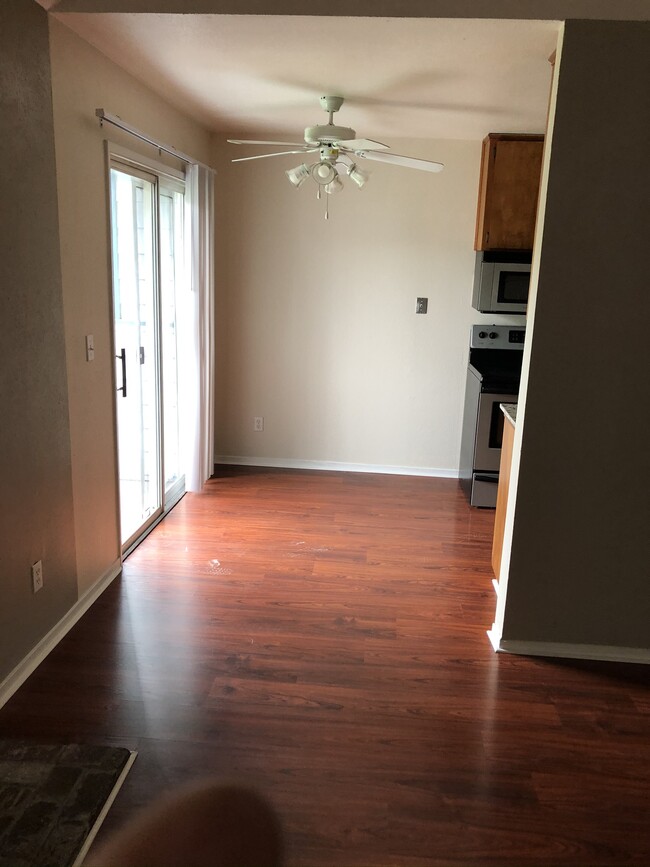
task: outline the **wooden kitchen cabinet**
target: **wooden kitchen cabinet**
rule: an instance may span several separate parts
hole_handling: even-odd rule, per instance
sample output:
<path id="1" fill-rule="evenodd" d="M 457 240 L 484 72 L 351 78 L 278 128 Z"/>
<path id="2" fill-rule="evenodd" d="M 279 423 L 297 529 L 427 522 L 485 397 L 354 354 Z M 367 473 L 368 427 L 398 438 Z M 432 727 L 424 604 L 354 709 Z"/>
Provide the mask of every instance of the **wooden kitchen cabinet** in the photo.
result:
<path id="1" fill-rule="evenodd" d="M 503 250 L 532 250 L 541 172 L 544 135 L 490 134 L 484 139 L 481 164 L 475 243 L 476 251 Z"/>
<path id="2" fill-rule="evenodd" d="M 492 565 L 495 576 L 499 579 L 502 554 L 506 511 L 510 482 L 511 467 L 515 426 L 506 416 L 504 423 L 501 453 L 493 538 L 492 557 Z"/>

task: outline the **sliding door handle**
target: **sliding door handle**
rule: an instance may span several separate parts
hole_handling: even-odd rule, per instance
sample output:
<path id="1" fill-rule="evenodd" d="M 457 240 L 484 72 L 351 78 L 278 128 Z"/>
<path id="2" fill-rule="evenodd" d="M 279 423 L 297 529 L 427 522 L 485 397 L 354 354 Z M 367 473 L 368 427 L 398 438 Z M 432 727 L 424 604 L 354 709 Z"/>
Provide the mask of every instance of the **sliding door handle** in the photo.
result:
<path id="1" fill-rule="evenodd" d="M 122 375 L 122 386 L 116 389 L 118 391 L 122 391 L 122 396 L 125 398 L 127 395 L 127 385 L 126 362 L 126 349 L 122 347 L 120 354 L 116 355 L 115 358 L 121 359 Z"/>

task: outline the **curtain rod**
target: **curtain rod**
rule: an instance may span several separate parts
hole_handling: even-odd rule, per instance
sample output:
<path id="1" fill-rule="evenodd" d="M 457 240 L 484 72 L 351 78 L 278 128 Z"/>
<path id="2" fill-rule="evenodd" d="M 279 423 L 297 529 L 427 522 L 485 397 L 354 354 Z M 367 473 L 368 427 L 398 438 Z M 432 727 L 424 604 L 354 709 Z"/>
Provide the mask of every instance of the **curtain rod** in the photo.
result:
<path id="1" fill-rule="evenodd" d="M 94 113 L 99 119 L 101 127 L 106 122 L 111 124 L 119 128 L 133 136 L 174 157 L 188 164 L 201 166 L 211 172 L 216 173 L 215 169 L 188 155 L 156 140 L 121 120 L 118 116 L 108 113 L 102 108 L 97 108 Z"/>

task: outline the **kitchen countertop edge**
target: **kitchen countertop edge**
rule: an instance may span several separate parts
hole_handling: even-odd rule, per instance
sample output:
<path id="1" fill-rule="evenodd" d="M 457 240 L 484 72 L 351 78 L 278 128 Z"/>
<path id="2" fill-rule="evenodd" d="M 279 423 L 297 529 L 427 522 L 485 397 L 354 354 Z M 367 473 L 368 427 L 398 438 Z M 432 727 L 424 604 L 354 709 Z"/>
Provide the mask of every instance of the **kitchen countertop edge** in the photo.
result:
<path id="1" fill-rule="evenodd" d="M 500 407 L 506 419 L 514 426 L 516 425 L 517 407 L 517 403 L 501 403 Z"/>

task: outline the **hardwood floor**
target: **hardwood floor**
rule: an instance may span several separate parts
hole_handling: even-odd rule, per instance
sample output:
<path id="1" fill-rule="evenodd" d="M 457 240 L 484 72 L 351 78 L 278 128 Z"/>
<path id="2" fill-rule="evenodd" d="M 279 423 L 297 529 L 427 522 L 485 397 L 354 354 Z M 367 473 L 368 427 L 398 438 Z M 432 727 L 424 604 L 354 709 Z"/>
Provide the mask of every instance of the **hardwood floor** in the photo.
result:
<path id="1" fill-rule="evenodd" d="M 188 495 L 125 562 L 124 571 L 0 713 L 0 735 L 128 745 L 140 753 L 99 839 L 164 789 L 211 772 L 254 783 L 272 799 L 283 821 L 291 865 L 650 865 L 649 773 L 650 769 L 650 667 L 565 662 L 494 654 L 485 635 L 495 610 L 490 561 L 493 512 L 469 509 L 454 480 L 227 468 L 198 495 Z"/>

